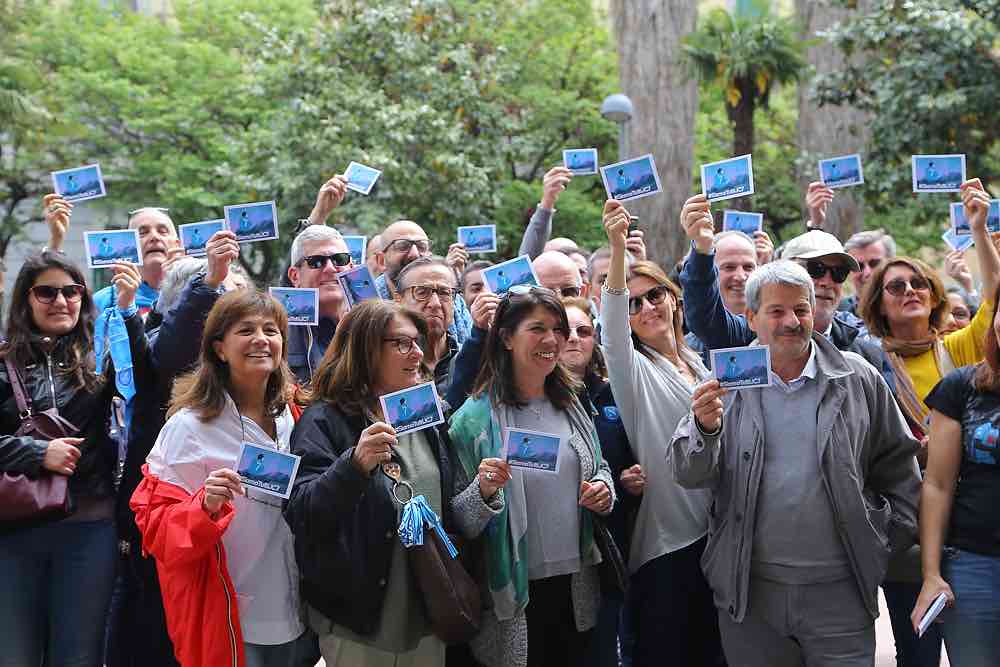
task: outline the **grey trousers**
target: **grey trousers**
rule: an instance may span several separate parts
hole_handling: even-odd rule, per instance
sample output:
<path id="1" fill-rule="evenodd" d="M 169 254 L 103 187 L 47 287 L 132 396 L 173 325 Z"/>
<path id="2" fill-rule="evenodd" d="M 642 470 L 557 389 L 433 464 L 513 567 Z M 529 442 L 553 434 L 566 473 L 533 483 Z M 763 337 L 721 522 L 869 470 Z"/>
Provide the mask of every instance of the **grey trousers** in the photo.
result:
<path id="1" fill-rule="evenodd" d="M 719 624 L 728 667 L 873 667 L 875 654 L 874 621 L 865 607 L 853 578 L 827 583 L 796 585 L 778 583 L 751 577 L 749 607 L 743 623 L 735 623 L 725 610 L 719 610 Z"/>

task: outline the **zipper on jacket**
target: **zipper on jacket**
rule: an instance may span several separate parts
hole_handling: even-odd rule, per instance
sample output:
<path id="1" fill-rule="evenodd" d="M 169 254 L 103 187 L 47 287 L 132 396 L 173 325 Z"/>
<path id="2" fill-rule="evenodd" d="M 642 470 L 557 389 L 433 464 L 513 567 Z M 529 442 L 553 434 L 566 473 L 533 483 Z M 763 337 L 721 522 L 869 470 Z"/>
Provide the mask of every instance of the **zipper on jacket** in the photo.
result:
<path id="1" fill-rule="evenodd" d="M 52 360 L 51 353 L 46 353 L 47 369 L 48 378 L 52 401 L 52 408 L 58 408 L 58 406 L 52 370 Z"/>
<path id="2" fill-rule="evenodd" d="M 219 543 L 215 544 L 219 575 L 226 598 L 227 612 L 227 625 L 231 649 L 232 663 L 232 667 L 238 667 L 238 650 L 235 631 L 232 620 L 232 601 L 229 589 L 226 582 L 225 573 L 223 569 L 222 547 Z"/>

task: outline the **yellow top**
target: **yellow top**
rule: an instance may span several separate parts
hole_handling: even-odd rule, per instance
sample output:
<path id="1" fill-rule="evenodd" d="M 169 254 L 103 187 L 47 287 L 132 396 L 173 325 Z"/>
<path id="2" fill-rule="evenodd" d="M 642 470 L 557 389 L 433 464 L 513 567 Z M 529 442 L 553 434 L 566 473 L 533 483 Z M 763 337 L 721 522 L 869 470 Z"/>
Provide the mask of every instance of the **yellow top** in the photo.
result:
<path id="1" fill-rule="evenodd" d="M 951 358 L 953 364 L 956 368 L 977 363 L 983 359 L 982 343 L 992 320 L 993 304 L 984 301 L 969 325 L 944 337 L 943 343 Z M 913 357 L 904 357 L 904 364 L 919 399 L 923 403 L 924 399 L 942 378 L 935 362 L 933 349 L 924 353 Z"/>

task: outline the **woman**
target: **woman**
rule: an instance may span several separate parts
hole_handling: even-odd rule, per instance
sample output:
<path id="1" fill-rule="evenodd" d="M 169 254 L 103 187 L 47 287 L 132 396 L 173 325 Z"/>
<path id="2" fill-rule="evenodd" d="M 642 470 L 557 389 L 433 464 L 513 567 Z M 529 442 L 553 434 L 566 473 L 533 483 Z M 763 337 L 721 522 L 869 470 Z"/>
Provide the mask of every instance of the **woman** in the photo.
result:
<path id="1" fill-rule="evenodd" d="M 504 508 L 488 527 L 485 514 L 478 523 L 463 518 L 462 529 L 470 539 L 484 533 L 486 569 L 487 603 L 481 634 L 470 642 L 476 659 L 489 667 L 515 667 L 581 663 L 599 610 L 598 549 L 594 542 L 591 511 L 606 516 L 612 509 L 614 494 L 610 470 L 602 456 L 593 421 L 576 396 L 582 387 L 558 362 L 566 346 L 569 326 L 565 310 L 555 292 L 539 286 L 514 286 L 500 301 L 486 340 L 482 367 L 472 394 L 451 420 L 450 434 L 466 476 L 477 479 L 484 499 L 503 488 Z M 511 468 L 503 459 L 507 429 L 529 430 L 559 437 L 558 464 L 556 473 Z"/>
<path id="2" fill-rule="evenodd" d="M 83 273 L 61 254 L 46 251 L 25 260 L 11 294 L 11 314 L 1 352 L 19 373 L 35 413 L 54 408 L 78 429 L 71 437 L 44 440 L 37 434 L 14 436 L 22 423 L 7 368 L 0 364 L 0 472 L 37 477 L 43 475 L 66 475 L 77 511 L 61 521 L 26 521 L 0 524 L 0 634 L 4 664 L 21 665 L 43 664 L 93 666 L 102 665 L 103 620 L 109 603 L 114 578 L 116 538 L 113 516 L 115 447 L 109 435 L 110 404 L 116 393 L 115 382 L 96 373 L 93 355 L 93 301 Z M 142 322 L 133 303 L 141 278 L 135 266 L 116 263 L 112 280 L 117 289 L 117 312 L 124 320 L 135 365 L 132 373 L 140 391 L 148 380 Z"/>
<path id="3" fill-rule="evenodd" d="M 693 388 L 709 374 L 696 354 L 684 344 L 680 290 L 668 280 L 662 269 L 650 261 L 636 262 L 626 271 L 626 243 L 629 215 L 620 202 L 608 201 L 604 209 L 604 225 L 612 251 L 608 276 L 602 292 L 602 337 L 613 391 L 630 443 L 647 480 L 633 535 L 629 565 L 632 576 L 630 594 L 636 637 L 633 664 L 642 667 L 662 664 L 662 646 L 670 646 L 678 665 L 721 665 L 723 657 L 712 594 L 699 565 L 707 540 L 709 495 L 706 491 L 687 491 L 675 483 L 667 456 L 668 446 L 677 423 L 690 410 Z"/>
<path id="4" fill-rule="evenodd" d="M 397 534 L 402 506 L 412 495 L 423 495 L 448 530 L 459 512 L 493 517 L 476 484 L 466 484 L 457 496 L 452 454 L 443 428 L 435 427 L 397 435 L 382 410 L 378 397 L 428 381 L 422 350 L 429 328 L 420 316 L 395 302 L 371 299 L 355 306 L 342 321 L 312 381 L 312 404 L 304 412 L 292 436 L 292 452 L 302 457 L 299 473 L 285 515 L 295 534 L 309 624 L 320 637 L 320 649 L 328 667 L 444 666 L 445 646 L 432 632 L 404 548 Z"/>
<path id="5" fill-rule="evenodd" d="M 147 459 L 143 478 L 130 503 L 142 536 L 142 549 L 155 557 L 170 636 L 181 667 L 245 664 L 249 667 L 290 667 L 316 663 L 315 640 L 299 617 L 298 573 L 294 556 L 293 537 L 282 516 L 281 498 L 243 482 L 236 471 L 244 444 L 286 453 L 294 421 L 289 404 L 294 392 L 293 378 L 287 366 L 287 318 L 284 310 L 274 297 L 246 288 L 220 296 L 206 318 L 198 368 L 176 381 L 167 420 Z"/>
<path id="6" fill-rule="evenodd" d="M 944 325 L 941 334 L 945 335 L 966 327 L 970 324 L 977 309 L 977 305 L 972 297 L 959 286 L 952 285 L 946 288 L 946 297 L 949 304 L 949 316 L 946 316 Z"/>
<path id="7" fill-rule="evenodd" d="M 1000 301 L 994 292 L 991 326 L 986 333 L 984 344 L 985 360 L 977 365 L 960 368 L 948 374 L 925 399 L 932 411 L 928 463 L 923 483 L 920 519 L 923 568 L 923 586 L 911 616 L 914 630 L 938 594 L 944 593 L 953 608 L 944 613 L 943 635 L 951 664 L 955 667 L 995 664 L 1000 651 L 1000 517 L 996 510 L 1000 500 L 1000 436 L 1000 315 L 996 304 Z M 945 545 L 948 553 L 941 559 Z"/>

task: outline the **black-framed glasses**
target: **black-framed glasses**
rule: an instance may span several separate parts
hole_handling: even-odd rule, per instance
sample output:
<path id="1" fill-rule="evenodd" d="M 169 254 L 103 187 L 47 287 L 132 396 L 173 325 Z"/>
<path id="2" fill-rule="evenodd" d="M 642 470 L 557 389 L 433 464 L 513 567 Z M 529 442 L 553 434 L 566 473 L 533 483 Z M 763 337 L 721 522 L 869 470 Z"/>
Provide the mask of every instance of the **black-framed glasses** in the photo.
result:
<path id="1" fill-rule="evenodd" d="M 33 286 L 30 291 L 40 303 L 46 304 L 50 304 L 54 302 L 59 294 L 61 293 L 67 302 L 77 302 L 81 300 L 85 290 L 84 286 L 77 284 L 71 284 L 60 287 L 43 285 Z"/>
<path id="2" fill-rule="evenodd" d="M 833 281 L 839 284 L 845 282 L 851 272 L 848 266 L 831 266 L 817 259 L 809 259 L 805 261 L 805 268 L 810 277 L 816 280 L 822 279 L 828 272 Z"/>
<path id="3" fill-rule="evenodd" d="M 394 343 L 396 348 L 401 355 L 409 355 L 414 348 L 421 349 L 421 343 L 420 339 L 411 337 L 401 336 L 402 337 L 383 338 L 383 342 L 389 342 Z"/>
<path id="4" fill-rule="evenodd" d="M 320 269 L 325 268 L 327 262 L 331 262 L 338 267 L 342 267 L 350 265 L 351 261 L 351 256 L 349 252 L 343 253 L 336 253 L 325 255 L 321 254 L 315 255 L 304 256 L 301 261 L 305 263 L 310 269 Z"/>
<path id="5" fill-rule="evenodd" d="M 403 254 L 408 253 L 412 247 L 416 246 L 418 251 L 422 255 L 430 251 L 432 244 L 431 239 L 420 239 L 416 240 L 408 239 L 397 239 L 386 245 L 383 252 L 388 252 L 391 248 Z"/>
<path id="6" fill-rule="evenodd" d="M 433 294 L 437 294 L 442 303 L 452 302 L 459 290 L 455 288 L 445 286 L 429 285 L 414 285 L 405 289 L 410 292 L 413 299 L 421 303 L 428 302 Z"/>
<path id="7" fill-rule="evenodd" d="M 564 286 L 557 289 L 561 297 L 566 298 L 575 298 L 580 296 L 582 292 L 582 288 L 578 286 Z"/>
<path id="8" fill-rule="evenodd" d="M 924 291 L 930 289 L 930 283 L 924 278 L 920 276 L 914 276 L 909 281 L 899 278 L 895 279 L 884 285 L 884 290 L 891 295 L 897 297 L 905 295 L 908 289 L 912 288 L 915 291 Z"/>
<path id="9" fill-rule="evenodd" d="M 571 334 L 575 333 L 578 338 L 592 338 L 595 334 L 595 327 L 588 325 L 579 325 L 575 327 L 571 326 L 569 328 L 569 333 Z"/>
<path id="10" fill-rule="evenodd" d="M 637 315 L 642 309 L 643 301 L 647 301 L 652 307 L 663 303 L 668 292 L 668 287 L 659 285 L 649 290 L 643 294 L 629 299 L 629 315 Z"/>

